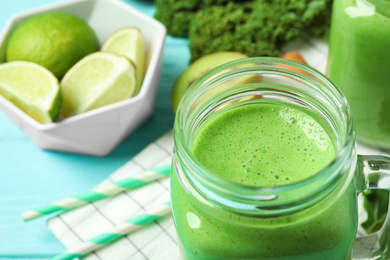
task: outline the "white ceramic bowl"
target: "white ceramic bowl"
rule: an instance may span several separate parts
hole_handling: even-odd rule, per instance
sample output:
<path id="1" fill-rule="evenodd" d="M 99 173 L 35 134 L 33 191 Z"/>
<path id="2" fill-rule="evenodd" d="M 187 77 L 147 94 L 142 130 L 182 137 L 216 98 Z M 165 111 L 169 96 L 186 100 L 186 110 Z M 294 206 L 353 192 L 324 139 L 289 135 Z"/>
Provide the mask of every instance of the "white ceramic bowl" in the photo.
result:
<path id="1" fill-rule="evenodd" d="M 58 122 L 47 124 L 41 124 L 37 122 L 0 95 L 0 107 L 30 138 L 36 145 L 45 149 L 101 156 L 107 155 L 125 138 L 152 114 L 154 106 L 160 75 L 162 54 L 166 33 L 165 27 L 157 21 L 143 14 L 125 3 L 118 0 L 72 0 L 51 5 L 14 15 L 7 22 L 0 36 L 0 62 L 5 62 L 5 50 L 9 37 L 15 28 L 28 18 L 38 14 L 56 11 L 69 13 L 84 19 L 95 31 L 101 44 L 111 34 L 118 29 L 129 26 L 137 26 L 143 33 L 146 43 L 146 64 L 147 68 L 141 90 L 137 96 L 130 99 L 74 116 Z"/>

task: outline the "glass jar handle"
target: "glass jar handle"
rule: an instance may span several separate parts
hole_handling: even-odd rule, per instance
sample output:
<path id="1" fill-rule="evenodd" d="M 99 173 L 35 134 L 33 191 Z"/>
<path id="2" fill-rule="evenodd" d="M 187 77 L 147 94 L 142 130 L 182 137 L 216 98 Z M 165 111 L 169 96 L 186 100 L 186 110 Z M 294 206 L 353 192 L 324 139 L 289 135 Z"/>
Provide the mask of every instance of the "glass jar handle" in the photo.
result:
<path id="1" fill-rule="evenodd" d="M 358 155 L 358 169 L 361 180 L 358 184 L 358 191 L 361 192 L 368 190 L 375 190 L 379 189 L 386 190 L 390 190 L 390 158 L 384 156 Z M 355 242 L 353 254 L 353 259 L 367 259 L 371 260 L 376 259 L 389 259 L 390 255 L 389 245 L 390 247 L 390 234 L 389 215 L 388 212 L 383 225 L 378 231 L 371 234 L 358 234 Z M 390 204 L 388 208 L 390 210 Z"/>

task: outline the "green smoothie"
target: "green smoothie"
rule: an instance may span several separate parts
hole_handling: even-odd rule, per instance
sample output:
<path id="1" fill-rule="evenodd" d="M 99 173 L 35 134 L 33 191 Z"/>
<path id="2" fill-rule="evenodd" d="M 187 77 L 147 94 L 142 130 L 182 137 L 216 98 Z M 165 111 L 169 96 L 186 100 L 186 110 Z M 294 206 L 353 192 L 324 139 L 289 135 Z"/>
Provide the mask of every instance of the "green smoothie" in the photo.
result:
<path id="1" fill-rule="evenodd" d="M 334 0 L 329 49 L 329 57 L 327 75 L 339 86 L 346 96 L 353 114 L 357 138 L 365 142 L 379 147 L 390 148 L 390 50 L 390 0 Z"/>
<path id="2" fill-rule="evenodd" d="M 356 195 L 353 184 L 335 191 L 319 203 L 307 209 L 278 217 L 263 218 L 236 214 L 229 212 L 188 194 L 181 185 L 175 171 L 172 171 L 171 188 L 175 225 L 180 238 L 182 251 L 188 260 L 255 259 L 301 259 L 322 259 L 327 260 L 350 259 L 357 224 Z M 196 158 L 212 172 L 233 183 L 261 187 L 279 186 L 301 181 L 316 173 L 334 158 L 336 152 L 328 135 L 319 123 L 309 115 L 295 108 L 274 104 L 250 104 L 220 111 L 203 122 L 195 134 L 191 149 Z"/>
<path id="3" fill-rule="evenodd" d="M 323 128 L 313 119 L 306 114 L 294 109 L 275 105 L 253 105 L 238 108 L 220 115 L 205 126 L 197 136 L 193 149 L 194 156 L 212 171 L 233 182 L 254 186 L 265 187 L 281 185 L 300 181 L 317 172 L 332 160 L 335 152 L 332 144 Z"/>

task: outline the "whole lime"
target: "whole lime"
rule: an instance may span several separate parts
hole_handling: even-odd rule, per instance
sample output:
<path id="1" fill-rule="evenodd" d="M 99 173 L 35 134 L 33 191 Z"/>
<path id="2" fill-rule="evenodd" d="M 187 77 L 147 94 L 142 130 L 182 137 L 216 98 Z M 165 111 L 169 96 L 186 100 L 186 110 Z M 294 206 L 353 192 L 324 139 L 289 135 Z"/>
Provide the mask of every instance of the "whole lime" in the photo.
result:
<path id="1" fill-rule="evenodd" d="M 57 78 L 61 79 L 66 72 L 78 61 L 85 56 L 98 50 L 99 43 L 95 33 L 91 27 L 82 19 L 73 15 L 62 13 L 47 13 L 32 17 L 20 25 L 12 34 L 9 40 L 6 51 L 6 61 L 29 61 L 34 62 L 43 66 L 50 70 Z"/>

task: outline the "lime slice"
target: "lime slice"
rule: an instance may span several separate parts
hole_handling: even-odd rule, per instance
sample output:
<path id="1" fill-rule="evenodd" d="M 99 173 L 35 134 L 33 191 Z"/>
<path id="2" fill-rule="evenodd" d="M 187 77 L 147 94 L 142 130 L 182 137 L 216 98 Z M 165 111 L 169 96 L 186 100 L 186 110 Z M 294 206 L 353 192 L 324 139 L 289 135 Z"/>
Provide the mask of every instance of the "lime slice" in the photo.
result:
<path id="1" fill-rule="evenodd" d="M 101 52 L 97 52 L 87 56 L 74 65 L 65 75 L 61 82 L 61 89 L 63 97 L 63 101 L 61 109 L 60 116 L 64 118 L 91 110 L 130 98 L 134 95 L 136 81 L 135 76 L 135 70 L 133 64 L 126 58 L 118 56 L 114 54 Z"/>
<path id="2" fill-rule="evenodd" d="M 56 118 L 59 112 L 61 105 L 61 95 L 58 80 L 49 70 L 35 63 L 22 61 L 15 61 L 11 62 L 0 64 L 0 94 L 18 107 L 34 119 L 40 123 L 46 123 L 53 122 Z"/>
<path id="3" fill-rule="evenodd" d="M 145 45 L 143 36 L 141 32 L 138 28 L 134 27 L 127 27 L 118 30 L 108 37 L 108 38 L 103 44 L 101 51 L 108 52 L 124 56 L 133 62 L 136 68 L 136 77 L 137 79 L 136 94 L 138 93 L 141 87 L 145 71 Z"/>

